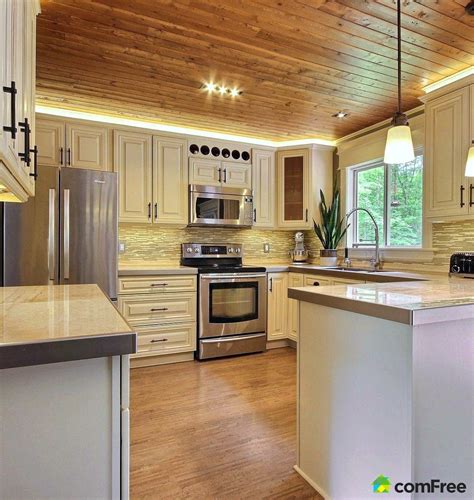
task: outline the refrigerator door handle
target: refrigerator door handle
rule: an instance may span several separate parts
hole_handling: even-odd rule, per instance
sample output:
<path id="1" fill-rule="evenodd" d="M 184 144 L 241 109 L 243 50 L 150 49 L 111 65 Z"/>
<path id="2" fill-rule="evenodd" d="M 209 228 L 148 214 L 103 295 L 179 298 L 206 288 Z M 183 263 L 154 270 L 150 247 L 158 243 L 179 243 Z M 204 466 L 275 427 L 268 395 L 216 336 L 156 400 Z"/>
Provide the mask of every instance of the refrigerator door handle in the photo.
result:
<path id="1" fill-rule="evenodd" d="M 63 238 L 63 254 L 64 272 L 63 276 L 64 280 L 68 280 L 70 277 L 70 189 L 64 189 L 64 220 L 63 227 L 64 231 Z"/>
<path id="2" fill-rule="evenodd" d="M 53 188 L 49 188 L 49 195 L 48 204 L 49 208 L 48 231 L 48 264 L 49 280 L 55 282 L 55 233 L 56 229 L 55 216 L 56 194 L 56 190 Z"/>

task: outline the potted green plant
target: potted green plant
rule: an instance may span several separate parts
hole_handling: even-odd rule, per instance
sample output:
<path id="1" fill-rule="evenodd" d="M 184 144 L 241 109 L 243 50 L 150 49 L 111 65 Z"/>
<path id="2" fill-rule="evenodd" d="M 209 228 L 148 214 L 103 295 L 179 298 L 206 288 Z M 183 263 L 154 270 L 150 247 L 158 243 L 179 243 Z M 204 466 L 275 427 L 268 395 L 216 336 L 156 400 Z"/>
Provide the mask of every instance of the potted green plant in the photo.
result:
<path id="1" fill-rule="evenodd" d="M 321 224 L 316 223 L 313 219 L 314 230 L 323 247 L 320 251 L 320 262 L 322 266 L 335 266 L 337 263 L 337 246 L 344 237 L 349 226 L 344 226 L 344 220 L 340 216 L 340 194 L 338 189 L 335 185 L 332 202 L 328 208 L 323 191 L 320 189 L 320 200 L 319 207 L 321 218 Z"/>

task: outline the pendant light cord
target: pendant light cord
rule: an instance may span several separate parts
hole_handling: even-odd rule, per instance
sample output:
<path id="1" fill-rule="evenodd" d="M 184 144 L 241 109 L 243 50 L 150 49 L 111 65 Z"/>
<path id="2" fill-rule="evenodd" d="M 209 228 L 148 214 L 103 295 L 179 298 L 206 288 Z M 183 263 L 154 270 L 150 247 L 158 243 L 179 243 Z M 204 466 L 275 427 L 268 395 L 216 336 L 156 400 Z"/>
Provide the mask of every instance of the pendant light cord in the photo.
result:
<path id="1" fill-rule="evenodd" d="M 401 55 L 401 0 L 397 0 L 397 26 L 398 48 L 398 113 L 401 114 Z"/>

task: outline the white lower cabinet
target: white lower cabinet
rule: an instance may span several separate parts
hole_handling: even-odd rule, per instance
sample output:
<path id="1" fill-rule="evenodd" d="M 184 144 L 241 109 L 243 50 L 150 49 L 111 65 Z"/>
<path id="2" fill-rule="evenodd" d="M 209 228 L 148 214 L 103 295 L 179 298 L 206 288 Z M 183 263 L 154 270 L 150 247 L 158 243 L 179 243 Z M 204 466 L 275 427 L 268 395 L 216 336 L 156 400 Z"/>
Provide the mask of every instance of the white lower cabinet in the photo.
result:
<path id="1" fill-rule="evenodd" d="M 288 272 L 281 272 L 277 273 L 268 273 L 268 293 L 267 324 L 267 341 L 288 339 L 298 341 L 299 322 L 298 301 L 288 298 L 288 288 L 295 287 L 324 286 L 344 284 L 350 284 L 365 283 L 365 281 L 341 278 L 336 278 L 312 274 L 308 274 Z"/>
<path id="2" fill-rule="evenodd" d="M 118 306 L 120 311 L 137 333 L 137 352 L 132 358 L 146 358 L 173 354 L 174 355 L 193 353 L 196 349 L 197 321 L 197 277 L 193 275 L 157 275 L 151 276 L 128 276 L 119 278 L 119 287 Z M 156 363 L 165 362 L 161 360 Z"/>
<path id="3" fill-rule="evenodd" d="M 267 341 L 284 339 L 288 338 L 287 329 L 288 279 L 288 272 L 282 272 L 280 273 L 268 273 L 267 281 L 268 285 L 267 289 L 268 293 L 267 322 Z"/>

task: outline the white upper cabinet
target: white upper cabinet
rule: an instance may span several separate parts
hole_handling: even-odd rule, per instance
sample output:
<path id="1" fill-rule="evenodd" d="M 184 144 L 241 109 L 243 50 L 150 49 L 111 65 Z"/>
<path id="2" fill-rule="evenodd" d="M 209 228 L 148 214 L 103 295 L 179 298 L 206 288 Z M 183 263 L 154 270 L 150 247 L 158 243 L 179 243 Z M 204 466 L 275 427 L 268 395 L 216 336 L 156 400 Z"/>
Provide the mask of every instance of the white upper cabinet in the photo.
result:
<path id="1" fill-rule="evenodd" d="M 70 121 L 41 116 L 37 119 L 36 128 L 40 165 L 57 166 L 107 171 L 112 169 L 111 152 L 111 129 L 105 125 L 92 124 L 88 122 Z"/>
<path id="2" fill-rule="evenodd" d="M 194 158 L 191 158 L 189 167 L 190 171 L 190 184 L 223 187 L 228 187 L 244 189 L 252 189 L 252 168 L 249 164 L 233 162 L 222 162 L 218 160 Z"/>
<path id="3" fill-rule="evenodd" d="M 106 127 L 87 124 L 66 123 L 66 162 L 67 166 L 84 169 L 101 170 L 110 170 L 111 164 L 109 152 L 109 142 L 110 130 Z"/>
<path id="4" fill-rule="evenodd" d="M 160 223 L 177 224 L 187 224 L 188 220 L 188 173 L 186 157 L 186 140 L 163 137 L 153 137 L 153 185 L 154 199 L 153 216 L 154 222 Z"/>
<path id="5" fill-rule="evenodd" d="M 119 222 L 152 223 L 152 136 L 148 134 L 117 130 L 114 133 L 114 166 L 119 175 Z"/>
<path id="6" fill-rule="evenodd" d="M 472 103 L 470 103 L 470 89 L 468 86 L 426 102 L 425 116 L 426 120 L 426 136 L 424 157 L 425 217 L 456 216 L 468 214 L 470 202 L 474 205 L 469 184 L 464 174 L 467 152 L 471 140 L 470 127 L 470 121 L 472 113 Z"/>
<path id="7" fill-rule="evenodd" d="M 160 224 L 186 225 L 188 221 L 188 177 L 186 155 L 186 140 L 151 135 L 144 133 L 121 130 L 114 130 L 114 165 L 119 174 L 119 222 L 151 223 Z"/>
<path id="8" fill-rule="evenodd" d="M 275 155 L 274 151 L 268 150 L 260 150 L 252 149 L 252 169 L 254 196 L 254 226 L 261 228 L 274 228 L 276 217 L 275 211 L 276 207 L 275 200 L 276 196 L 275 189 Z"/>
<path id="9" fill-rule="evenodd" d="M 299 149 L 297 150 L 285 150 L 277 152 L 278 172 L 278 226 L 283 228 L 304 229 L 311 228 L 311 179 L 310 158 L 309 149 Z"/>
<path id="10" fill-rule="evenodd" d="M 39 2 L 22 0 L 3 0 L 0 9 L 0 138 L 0 201 L 26 201 L 29 196 L 34 195 L 35 184 L 34 171 L 34 156 L 32 150 L 35 144 L 34 110 L 35 90 L 36 16 L 39 12 Z M 29 164 L 21 159 L 29 159 Z M 6 126 L 10 130 L 3 130 Z"/>
<path id="11" fill-rule="evenodd" d="M 190 171 L 189 176 L 190 180 L 190 184 L 214 186 L 221 186 L 222 182 L 222 175 L 221 162 L 217 160 L 209 160 L 192 158 L 190 161 Z"/>

